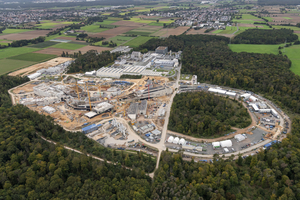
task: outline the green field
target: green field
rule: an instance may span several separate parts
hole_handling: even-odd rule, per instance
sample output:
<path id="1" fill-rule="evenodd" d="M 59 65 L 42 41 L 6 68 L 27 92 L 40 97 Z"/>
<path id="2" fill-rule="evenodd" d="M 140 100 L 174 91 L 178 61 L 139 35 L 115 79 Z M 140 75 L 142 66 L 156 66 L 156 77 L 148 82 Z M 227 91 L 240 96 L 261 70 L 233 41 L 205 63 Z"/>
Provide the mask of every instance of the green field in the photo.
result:
<path id="1" fill-rule="evenodd" d="M 23 54 L 7 58 L 7 59 L 18 60 L 27 61 L 36 62 L 40 62 L 52 59 L 56 57 L 57 57 L 57 56 L 49 54 L 32 53 L 27 53 Z"/>
<path id="2" fill-rule="evenodd" d="M 148 36 L 154 32 L 139 31 L 131 30 L 133 31 L 129 31 L 123 34 L 126 34 L 131 35 L 132 34 L 137 35 Z"/>
<path id="3" fill-rule="evenodd" d="M 273 18 L 269 17 L 262 17 L 268 20 L 269 22 L 273 22 Z"/>
<path id="4" fill-rule="evenodd" d="M 130 19 L 130 21 L 132 21 L 138 23 L 143 23 L 148 24 L 154 22 L 156 22 L 156 20 L 145 20 L 138 18 L 134 18 L 134 17 Z M 129 21 L 129 20 L 125 20 L 125 21 Z"/>
<path id="5" fill-rule="evenodd" d="M 284 19 L 288 19 L 289 20 L 293 18 L 288 17 L 283 17 Z"/>
<path id="6" fill-rule="evenodd" d="M 87 46 L 85 45 L 79 44 L 69 43 L 60 43 L 51 47 L 55 48 L 66 49 L 70 50 L 74 50 Z"/>
<path id="7" fill-rule="evenodd" d="M 283 47 L 283 44 L 279 45 L 263 45 L 243 44 L 232 44 L 228 46 L 230 47 L 230 49 L 235 52 L 240 52 L 259 53 L 267 53 L 278 54 L 278 47 L 281 46 Z M 292 46 L 281 50 L 283 54 L 284 55 L 285 55 L 291 60 L 292 64 L 290 70 L 294 72 L 295 74 L 300 75 L 300 57 L 299 59 L 300 51 L 300 45 L 294 45 Z"/>
<path id="8" fill-rule="evenodd" d="M 279 29 L 284 28 L 293 30 L 298 31 L 300 31 L 300 28 L 295 26 L 279 26 L 275 25 L 271 27 L 274 27 L 272 28 Z"/>
<path id="9" fill-rule="evenodd" d="M 19 55 L 22 54 L 28 53 L 40 50 L 39 48 L 22 47 L 8 47 L 10 48 L 0 49 L 0 59 L 6 58 Z"/>
<path id="10" fill-rule="evenodd" d="M 20 33 L 25 32 L 32 31 L 34 30 L 26 29 L 5 29 L 3 32 L 2 30 L 3 34 L 7 34 Z"/>
<path id="11" fill-rule="evenodd" d="M 118 45 L 118 46 L 121 45 L 134 38 L 134 37 L 119 36 L 115 36 L 115 37 L 110 38 L 107 40 L 105 41 L 110 41 L 108 42 L 112 41 Z M 95 43 L 95 45 L 104 46 L 108 47 L 110 45 L 102 45 L 102 41 Z"/>
<path id="12" fill-rule="evenodd" d="M 218 30 L 217 30 L 211 33 L 217 34 L 222 32 L 223 31 L 225 30 L 220 29 Z"/>
<path id="13" fill-rule="evenodd" d="M 36 26 L 37 28 L 42 29 L 50 29 L 55 28 L 55 26 L 63 24 L 66 25 L 75 23 L 79 23 L 77 22 L 64 22 L 56 23 L 52 22 L 49 20 L 43 20 L 45 21 L 41 21 L 46 23 L 36 24 Z"/>
<path id="14" fill-rule="evenodd" d="M 90 25 L 82 27 L 81 26 L 81 30 L 84 30 L 88 32 L 95 33 L 103 32 L 104 31 L 109 30 L 109 28 L 99 28 L 100 25 Z"/>
<path id="15" fill-rule="evenodd" d="M 105 20 L 102 22 L 97 22 L 94 24 L 99 25 L 109 25 L 116 22 L 117 21 L 111 20 Z"/>
<path id="16" fill-rule="evenodd" d="M 47 41 L 40 43 L 31 45 L 27 47 L 40 48 L 46 48 L 52 46 L 59 43 L 56 42 L 48 41 Z"/>
<path id="17" fill-rule="evenodd" d="M 140 45 L 145 43 L 152 38 L 154 37 L 139 36 L 134 39 L 124 44 L 126 46 L 134 47 L 138 47 Z"/>
<path id="18" fill-rule="evenodd" d="M 17 70 L 17 69 L 30 66 L 34 64 L 36 64 L 36 62 L 24 61 L 19 60 L 5 59 L 1 59 L 0 62 L 1 63 L 0 68 L 0 75 L 13 71 Z"/>

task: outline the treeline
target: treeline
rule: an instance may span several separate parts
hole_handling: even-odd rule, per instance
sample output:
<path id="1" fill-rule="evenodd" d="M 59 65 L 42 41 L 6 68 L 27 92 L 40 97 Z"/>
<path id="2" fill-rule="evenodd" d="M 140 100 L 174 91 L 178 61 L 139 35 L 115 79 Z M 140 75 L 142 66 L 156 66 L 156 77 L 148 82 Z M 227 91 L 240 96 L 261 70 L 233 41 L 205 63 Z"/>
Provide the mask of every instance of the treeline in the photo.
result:
<path id="1" fill-rule="evenodd" d="M 257 4 L 258 3 L 260 5 L 299 5 L 299 0 L 283 0 L 285 1 L 279 0 L 258 0 Z"/>
<path id="2" fill-rule="evenodd" d="M 0 107 L 4 107 L 7 108 L 11 106 L 12 105 L 10 95 L 9 97 L 8 90 L 10 89 L 27 82 L 29 81 L 29 78 L 25 76 L 26 77 L 12 76 L 3 75 L 1 76 L 0 77 Z"/>
<path id="3" fill-rule="evenodd" d="M 35 44 L 40 43 L 45 41 L 45 37 L 41 36 L 38 37 L 38 38 L 26 40 L 17 40 L 13 41 L 10 45 L 12 47 L 20 47 L 25 46 L 31 44 Z"/>
<path id="4" fill-rule="evenodd" d="M 119 53 L 110 53 L 110 51 L 104 51 L 100 53 L 94 50 L 92 50 L 82 55 L 80 54 L 75 61 L 70 66 L 67 73 L 84 72 L 96 70 L 100 68 L 109 64 L 110 63 L 114 62 L 116 58 L 121 54 Z M 69 57 L 73 57 L 71 56 L 69 54 Z"/>
<path id="5" fill-rule="evenodd" d="M 182 73 L 187 74 L 197 74 L 199 82 L 209 82 L 218 85 L 223 85 L 231 87 L 244 89 L 263 94 L 266 98 L 270 98 L 281 107 L 285 106 L 297 113 L 300 113 L 300 77 L 296 75 L 290 70 L 291 62 L 286 56 L 269 54 L 241 53 L 232 52 L 228 46 L 229 38 L 215 36 L 203 35 L 183 35 L 181 36 L 172 36 L 166 39 L 152 39 L 138 48 L 141 49 L 155 50 L 157 46 L 168 46 L 170 50 L 175 51 L 183 50 L 182 61 Z"/>
<path id="6" fill-rule="evenodd" d="M 248 113 L 246 108 L 235 100 L 219 96 L 206 92 L 200 92 L 182 93 L 176 95 L 172 104 L 168 127 L 168 129 L 177 132 L 185 134 L 196 137 L 210 136 L 214 135 L 218 135 L 227 131 L 231 129 L 231 127 L 245 128 L 251 124 L 251 119 Z"/>
<path id="7" fill-rule="evenodd" d="M 0 127 L 0 195 L 1 199 L 150 199 L 151 193 L 151 179 L 140 169 L 128 170 L 121 166 L 121 163 L 116 166 L 105 162 L 101 162 L 85 155 L 78 154 L 66 149 L 61 145 L 54 145 L 42 140 L 38 134 L 42 134 L 37 130 L 38 125 L 28 118 L 33 112 L 27 108 L 20 106 L 9 108 L 0 108 L 0 118 L 1 122 Z M 48 122 L 41 120 L 42 124 L 47 126 L 47 133 L 53 132 L 59 134 L 66 134 L 63 132 L 58 132 L 47 125 L 54 123 L 47 118 Z M 124 160 L 128 160 L 128 154 L 123 153 L 117 154 L 114 152 L 113 156 Z M 68 134 L 69 137 L 74 138 L 77 134 Z"/>
<path id="8" fill-rule="evenodd" d="M 234 38 L 231 43 L 238 44 L 279 44 L 287 42 L 293 42 L 297 40 L 298 40 L 298 36 L 296 34 L 295 35 L 293 30 L 289 29 L 275 29 L 271 30 L 257 29 L 249 29 L 234 37 Z"/>
<path id="9" fill-rule="evenodd" d="M 122 75 L 121 75 L 120 79 L 141 79 L 142 77 L 142 75 L 128 75 L 124 74 Z"/>

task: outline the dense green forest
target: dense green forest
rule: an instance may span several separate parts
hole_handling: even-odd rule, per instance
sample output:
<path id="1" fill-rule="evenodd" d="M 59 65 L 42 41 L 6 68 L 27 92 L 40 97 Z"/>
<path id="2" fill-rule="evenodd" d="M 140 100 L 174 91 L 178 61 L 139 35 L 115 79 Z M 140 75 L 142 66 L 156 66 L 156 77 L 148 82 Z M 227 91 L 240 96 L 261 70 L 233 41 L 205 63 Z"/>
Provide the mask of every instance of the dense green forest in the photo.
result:
<path id="1" fill-rule="evenodd" d="M 289 43 L 292 42 L 298 41 L 298 37 L 294 32 L 293 30 L 289 29 L 275 29 L 271 30 L 257 29 L 249 29 L 234 37 L 234 38 L 231 43 L 238 44 L 281 44 L 287 42 Z"/>
<path id="2" fill-rule="evenodd" d="M 30 115 L 31 111 L 27 109 L 18 106 L 10 108 L 0 108 L 0 177 L 0 199 L 82 199 L 148 199 L 151 195 L 151 187 L 150 189 L 151 178 L 145 175 L 144 171 L 138 168 L 131 171 L 124 168 L 120 164 L 116 166 L 95 160 L 85 155 L 81 155 L 65 149 L 60 145 L 56 145 L 50 144 L 41 139 L 37 134 L 37 128 L 34 122 L 25 116 Z M 121 156 L 123 160 L 127 160 L 128 154 L 122 153 Z M 49 126 L 47 131 L 56 132 Z M 43 123 L 40 125 L 48 125 Z M 61 131 L 60 134 L 65 134 Z"/>
<path id="3" fill-rule="evenodd" d="M 223 85 L 235 88 L 239 88 L 263 94 L 266 98 L 270 98 L 281 107 L 285 106 L 297 113 L 300 113 L 300 77 L 296 75 L 290 70 L 291 62 L 286 56 L 280 55 L 266 54 L 246 53 L 244 52 L 240 53 L 232 52 L 228 46 L 229 40 L 228 38 L 218 36 L 188 35 L 182 35 L 178 36 L 174 36 L 164 39 L 152 39 L 139 47 L 140 50 L 144 49 L 153 50 L 159 46 L 168 46 L 170 50 L 174 51 L 183 50 L 182 61 L 182 74 L 197 74 L 199 82 L 209 82 L 218 85 Z"/>
<path id="4" fill-rule="evenodd" d="M 248 113 L 246 108 L 240 103 L 235 100 L 219 96 L 206 92 L 192 92 L 190 93 L 185 93 L 177 94 L 174 99 L 172 106 L 169 120 L 168 129 L 177 132 L 189 135 L 196 137 L 203 137 L 207 136 L 218 135 L 227 131 L 231 129 L 231 127 L 245 128 L 251 124 L 251 119 Z"/>
<path id="5" fill-rule="evenodd" d="M 97 53 L 97 51 L 91 50 L 84 54 L 79 53 L 81 52 L 74 54 L 64 54 L 64 52 L 63 51 L 64 56 L 62 55 L 64 57 L 72 57 L 76 58 L 75 62 L 73 62 L 70 66 L 67 73 L 84 72 L 96 70 L 111 63 L 115 61 L 116 59 L 120 54 L 118 53 L 110 53 L 110 51 L 104 51 L 100 53 Z"/>

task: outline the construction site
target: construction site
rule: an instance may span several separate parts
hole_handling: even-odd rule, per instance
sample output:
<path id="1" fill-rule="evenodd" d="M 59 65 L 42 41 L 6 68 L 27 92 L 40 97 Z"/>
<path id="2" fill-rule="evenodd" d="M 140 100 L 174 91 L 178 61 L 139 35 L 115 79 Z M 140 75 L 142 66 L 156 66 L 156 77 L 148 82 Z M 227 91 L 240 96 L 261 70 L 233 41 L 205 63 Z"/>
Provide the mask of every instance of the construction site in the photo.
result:
<path id="1" fill-rule="evenodd" d="M 96 124 L 105 119 L 110 119 L 114 117 L 122 118 L 133 127 L 140 121 L 146 121 L 153 124 L 158 122 L 158 126 L 148 131 L 137 129 L 145 135 L 152 130 L 157 136 L 164 122 L 164 111 L 163 107 L 168 101 L 168 96 L 172 94 L 175 89 L 169 83 L 169 79 L 164 77 L 144 77 L 140 79 L 127 79 L 123 80 L 102 78 L 83 77 L 79 77 L 71 75 L 63 75 L 59 79 L 50 81 L 43 79 L 36 79 L 16 88 L 12 92 L 14 101 L 42 114 L 51 116 L 55 121 L 67 130 L 72 131 L 80 131 L 84 132 L 84 128 Z M 115 141 L 122 140 L 128 140 L 128 133 L 120 130 L 102 131 L 108 129 L 106 125 L 101 128 L 97 129 L 89 136 L 97 141 L 101 139 L 101 145 L 108 138 L 112 137 Z M 122 123 L 117 126 L 115 120 L 112 127 L 122 127 Z M 106 133 L 106 137 L 102 137 L 101 133 Z M 120 131 L 123 134 L 115 134 Z M 107 142 L 112 144 L 113 142 L 109 140 Z"/>

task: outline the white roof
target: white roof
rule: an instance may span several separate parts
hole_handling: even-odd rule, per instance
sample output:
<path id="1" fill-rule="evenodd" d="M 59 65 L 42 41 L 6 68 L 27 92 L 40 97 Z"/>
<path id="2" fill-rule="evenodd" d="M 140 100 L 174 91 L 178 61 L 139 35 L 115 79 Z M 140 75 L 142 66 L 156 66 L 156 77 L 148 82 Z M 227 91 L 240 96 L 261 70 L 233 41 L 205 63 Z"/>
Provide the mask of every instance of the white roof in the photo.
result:
<path id="1" fill-rule="evenodd" d="M 212 142 L 213 147 L 220 146 L 220 142 Z"/>
<path id="2" fill-rule="evenodd" d="M 98 113 L 92 111 L 87 113 L 84 115 L 90 118 L 96 116 L 97 114 Z"/>
<path id="3" fill-rule="evenodd" d="M 239 96 L 246 98 L 248 98 L 252 95 L 248 93 L 244 93 L 246 94 L 241 95 Z"/>
<path id="4" fill-rule="evenodd" d="M 226 95 L 235 96 L 236 94 L 237 93 L 231 92 L 226 92 Z"/>
<path id="5" fill-rule="evenodd" d="M 253 96 L 248 97 L 251 99 L 249 100 L 256 101 L 259 99 Z"/>
<path id="6" fill-rule="evenodd" d="M 226 148 L 224 148 L 225 153 L 226 152 L 228 152 L 230 151 Z"/>
<path id="7" fill-rule="evenodd" d="M 185 145 L 185 140 L 186 139 L 182 138 L 179 140 L 179 144 L 183 145 L 184 143 Z"/>
<path id="8" fill-rule="evenodd" d="M 171 143 L 173 142 L 174 138 L 175 137 L 171 136 L 168 138 L 168 142 Z"/>
<path id="9" fill-rule="evenodd" d="M 152 134 L 157 135 L 162 134 L 160 133 L 162 132 L 157 129 L 156 129 L 152 131 Z"/>
<path id="10" fill-rule="evenodd" d="M 178 144 L 179 140 L 179 138 L 177 136 L 173 141 L 174 144 Z"/>
<path id="11" fill-rule="evenodd" d="M 221 94 L 226 94 L 226 91 L 221 89 L 211 88 L 208 89 L 209 92 L 213 92 Z"/>
<path id="12" fill-rule="evenodd" d="M 238 134 L 233 137 L 236 139 L 238 140 L 236 141 L 242 141 L 246 139 L 243 135 L 239 134 Z"/>
<path id="13" fill-rule="evenodd" d="M 257 111 L 259 110 L 259 109 L 257 105 L 255 104 L 250 104 L 256 112 Z"/>
<path id="14" fill-rule="evenodd" d="M 232 141 L 230 140 L 223 140 L 225 141 L 221 141 L 220 144 L 222 147 L 231 147 L 232 145 Z"/>

